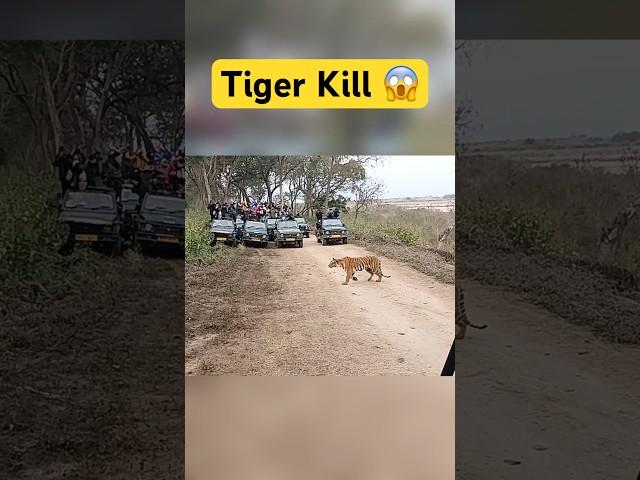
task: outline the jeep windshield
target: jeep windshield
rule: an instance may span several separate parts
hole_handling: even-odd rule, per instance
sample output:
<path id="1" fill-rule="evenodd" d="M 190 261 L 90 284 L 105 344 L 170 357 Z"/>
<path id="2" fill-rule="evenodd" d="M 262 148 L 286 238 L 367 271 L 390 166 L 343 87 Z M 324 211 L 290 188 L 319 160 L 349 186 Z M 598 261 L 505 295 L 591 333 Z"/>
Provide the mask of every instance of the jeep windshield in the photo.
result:
<path id="1" fill-rule="evenodd" d="M 344 226 L 340 220 L 336 219 L 326 219 L 328 220 L 323 220 L 323 224 L 322 222 L 323 227 L 342 227 Z"/>
<path id="2" fill-rule="evenodd" d="M 211 227 L 213 228 L 220 227 L 225 228 L 229 228 L 233 229 L 234 227 L 234 223 L 232 220 L 226 219 L 221 219 L 219 220 L 214 220 L 212 223 Z"/>
<path id="3" fill-rule="evenodd" d="M 150 195 L 145 198 L 142 209 L 148 211 L 156 211 L 166 213 L 182 213 L 185 209 L 184 199 L 178 198 L 177 197 L 163 196 Z"/>
<path id="4" fill-rule="evenodd" d="M 139 196 L 135 193 L 130 190 L 125 190 L 124 188 L 121 192 L 121 198 L 122 202 L 136 202 L 139 200 Z"/>
<path id="5" fill-rule="evenodd" d="M 303 218 L 295 218 L 295 221 L 299 224 L 305 224 L 307 223 L 305 219 Z"/>
<path id="6" fill-rule="evenodd" d="M 262 233 L 266 234 L 267 230 L 264 224 L 260 222 L 248 221 L 247 221 L 245 225 L 245 231 L 255 233 Z"/>
<path id="7" fill-rule="evenodd" d="M 65 196 L 64 203 L 64 208 L 69 209 L 100 210 L 106 210 L 111 211 L 115 210 L 114 199 L 112 195 L 106 193 L 86 192 L 70 192 Z"/>
<path id="8" fill-rule="evenodd" d="M 285 229 L 289 228 L 296 229 L 298 228 L 298 223 L 294 220 L 289 220 L 287 221 L 282 221 L 277 224 L 277 228 L 280 229 Z"/>

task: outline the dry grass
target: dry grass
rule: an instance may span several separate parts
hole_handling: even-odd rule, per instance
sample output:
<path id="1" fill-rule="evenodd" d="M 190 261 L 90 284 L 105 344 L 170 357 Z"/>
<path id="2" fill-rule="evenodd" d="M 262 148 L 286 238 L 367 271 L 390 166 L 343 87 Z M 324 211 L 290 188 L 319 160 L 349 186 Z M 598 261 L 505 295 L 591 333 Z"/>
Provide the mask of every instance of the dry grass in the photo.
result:
<path id="1" fill-rule="evenodd" d="M 433 247 L 437 246 L 438 237 L 446 228 L 455 222 L 455 216 L 453 212 L 443 212 L 426 209 L 417 209 L 409 210 L 394 206 L 371 207 L 368 212 L 360 213 L 356 221 L 354 212 L 344 214 L 343 219 L 352 234 L 354 239 L 372 242 L 397 243 L 417 247 Z M 455 241 L 450 246 L 451 252 L 455 251 Z"/>
<path id="2" fill-rule="evenodd" d="M 270 275 L 266 259 L 258 258 L 254 249 L 223 247 L 225 254 L 219 254 L 216 261 L 207 265 L 191 265 L 187 267 L 185 281 L 185 332 L 187 375 L 202 374 L 219 370 L 217 365 L 197 363 L 195 367 L 189 366 L 199 357 L 203 347 L 202 342 L 207 342 L 207 348 L 225 343 L 241 332 L 246 333 L 273 307 L 272 301 L 279 288 L 269 281 Z"/>
<path id="3" fill-rule="evenodd" d="M 446 246 L 446 250 L 442 251 L 436 249 L 439 235 L 456 220 L 453 212 L 443 212 L 425 209 L 409 210 L 394 206 L 381 206 L 359 215 L 357 221 L 353 213 L 344 215 L 343 220 L 348 227 L 354 241 L 378 254 L 404 262 L 421 272 L 433 277 L 440 282 L 451 284 L 455 282 L 455 240 Z"/>

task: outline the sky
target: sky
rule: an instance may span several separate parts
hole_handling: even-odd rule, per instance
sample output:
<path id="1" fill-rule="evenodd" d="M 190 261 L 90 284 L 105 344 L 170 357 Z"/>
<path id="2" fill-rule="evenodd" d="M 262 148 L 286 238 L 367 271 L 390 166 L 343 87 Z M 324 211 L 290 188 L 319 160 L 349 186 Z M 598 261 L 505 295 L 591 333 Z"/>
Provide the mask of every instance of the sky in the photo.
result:
<path id="1" fill-rule="evenodd" d="M 384 198 L 427 196 L 439 196 L 455 193 L 455 163 L 454 156 L 384 156 L 377 165 L 367 170 L 368 174 L 383 182 L 385 186 Z"/>
<path id="2" fill-rule="evenodd" d="M 456 98 L 468 97 L 477 113 L 475 120 L 476 128 L 464 141 L 477 141 L 528 138 L 563 137 L 574 135 L 609 136 L 621 131 L 640 130 L 640 97 L 637 93 L 640 82 L 640 64 L 638 60 L 640 41 L 568 41 L 556 40 L 536 41 L 492 41 L 480 42 L 471 49 L 469 62 L 458 59 L 456 67 Z"/>

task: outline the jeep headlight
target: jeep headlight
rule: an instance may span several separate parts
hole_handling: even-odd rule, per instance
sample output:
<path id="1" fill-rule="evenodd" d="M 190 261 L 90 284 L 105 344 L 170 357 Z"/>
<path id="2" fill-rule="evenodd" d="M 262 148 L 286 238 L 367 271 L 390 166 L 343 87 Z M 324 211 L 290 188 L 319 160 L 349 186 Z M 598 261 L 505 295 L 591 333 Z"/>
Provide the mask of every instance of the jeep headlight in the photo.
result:
<path id="1" fill-rule="evenodd" d="M 330 233 L 330 231 L 326 230 L 324 232 L 325 235 L 329 235 Z"/>
<path id="2" fill-rule="evenodd" d="M 300 234 L 299 232 L 297 235 L 298 238 L 301 238 L 302 236 L 301 232 Z"/>
<path id="3" fill-rule="evenodd" d="M 343 234 L 346 235 L 348 234 L 348 231 L 346 230 L 344 230 Z"/>
<path id="4" fill-rule="evenodd" d="M 149 223 L 146 223 L 144 226 L 144 230 L 147 232 L 151 232 L 153 229 L 153 225 Z"/>

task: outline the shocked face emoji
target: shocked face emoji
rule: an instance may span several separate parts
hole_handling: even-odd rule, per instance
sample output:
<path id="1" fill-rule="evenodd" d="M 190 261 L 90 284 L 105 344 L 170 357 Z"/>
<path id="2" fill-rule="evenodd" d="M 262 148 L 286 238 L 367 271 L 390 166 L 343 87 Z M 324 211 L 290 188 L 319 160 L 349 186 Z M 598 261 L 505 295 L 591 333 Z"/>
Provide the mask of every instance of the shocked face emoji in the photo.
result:
<path id="1" fill-rule="evenodd" d="M 391 69 L 387 74 L 385 78 L 385 84 L 387 95 L 387 100 L 390 101 L 401 100 L 414 101 L 416 97 L 416 90 L 418 83 L 418 78 L 413 70 L 404 66 L 398 66 Z"/>

